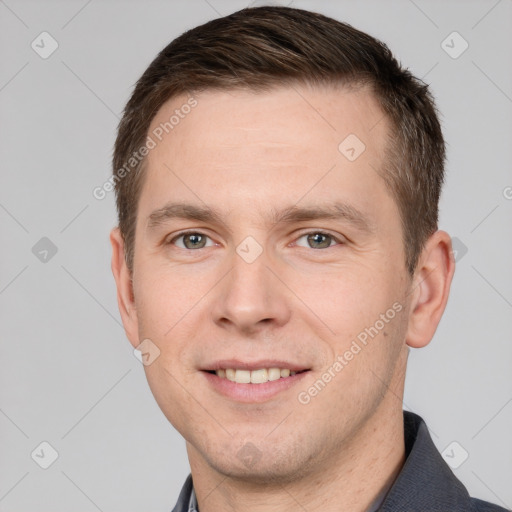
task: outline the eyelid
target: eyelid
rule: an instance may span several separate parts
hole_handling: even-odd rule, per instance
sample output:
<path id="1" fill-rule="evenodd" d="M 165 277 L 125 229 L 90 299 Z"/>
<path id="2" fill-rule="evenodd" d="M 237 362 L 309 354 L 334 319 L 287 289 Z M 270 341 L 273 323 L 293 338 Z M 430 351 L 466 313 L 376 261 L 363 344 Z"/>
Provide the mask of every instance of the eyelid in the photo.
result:
<path id="1" fill-rule="evenodd" d="M 294 235 L 294 239 L 292 243 L 296 243 L 297 240 L 307 235 L 312 234 L 319 234 L 326 235 L 332 238 L 338 245 L 347 243 L 347 239 L 343 236 L 323 229 L 315 229 L 308 228 L 308 229 L 300 232 Z M 170 240 L 168 236 L 164 240 L 164 245 L 173 245 L 176 240 L 188 234 L 198 234 L 206 237 L 213 241 L 216 244 L 212 237 L 200 229 L 190 229 L 181 231 L 173 235 Z M 183 249 L 189 251 L 193 251 L 190 249 Z"/>
<path id="2" fill-rule="evenodd" d="M 178 239 L 188 234 L 196 234 L 207 237 L 215 243 L 216 243 L 210 235 L 199 229 L 190 229 L 182 231 L 172 235 L 172 238 L 166 237 L 164 240 L 163 245 L 175 245 L 174 242 Z M 183 250 L 193 251 L 189 249 L 185 249 Z M 177 248 L 182 249 L 181 246 Z M 194 250 L 199 250 L 198 248 Z"/>
<path id="3" fill-rule="evenodd" d="M 336 234 L 327 230 L 321 229 L 311 229 L 309 228 L 305 231 L 301 232 L 294 237 L 294 244 L 299 239 L 307 235 L 312 234 L 317 234 L 326 235 L 333 239 L 338 245 L 345 244 L 348 242 L 347 238 L 337 233 Z M 328 247 L 334 247 L 333 245 Z"/>

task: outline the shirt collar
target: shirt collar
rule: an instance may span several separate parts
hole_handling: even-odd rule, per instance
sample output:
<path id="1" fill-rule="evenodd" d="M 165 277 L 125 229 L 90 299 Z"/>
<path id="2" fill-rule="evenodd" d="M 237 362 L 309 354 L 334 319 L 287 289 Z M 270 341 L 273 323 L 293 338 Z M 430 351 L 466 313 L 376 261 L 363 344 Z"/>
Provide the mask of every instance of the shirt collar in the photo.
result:
<path id="1" fill-rule="evenodd" d="M 192 487 L 190 495 L 190 497 L 188 505 L 188 512 L 198 512 L 198 509 L 197 500 L 194 488 Z"/>
<path id="2" fill-rule="evenodd" d="M 413 413 L 404 411 L 404 428 L 406 459 L 401 471 L 385 498 L 378 512 L 395 512 L 399 510 L 426 510 L 439 511 L 443 510 L 458 511 L 465 511 L 472 510 L 471 499 L 465 487 L 455 476 L 436 448 L 428 431 L 427 426 L 421 417 Z"/>

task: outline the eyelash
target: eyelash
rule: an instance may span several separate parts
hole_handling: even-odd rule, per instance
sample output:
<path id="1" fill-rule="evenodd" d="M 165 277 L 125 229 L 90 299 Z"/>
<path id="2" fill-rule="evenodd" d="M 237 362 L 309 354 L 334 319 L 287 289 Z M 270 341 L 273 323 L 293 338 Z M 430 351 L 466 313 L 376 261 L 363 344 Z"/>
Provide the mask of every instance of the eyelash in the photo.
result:
<path id="1" fill-rule="evenodd" d="M 317 234 L 324 235 L 329 237 L 337 243 L 334 245 L 343 245 L 345 242 L 333 234 L 326 231 L 317 230 L 313 230 L 300 234 L 295 240 L 295 241 L 312 234 Z M 172 245 L 179 239 L 187 235 L 194 234 L 204 236 L 211 239 L 208 235 L 200 231 L 194 230 L 187 230 L 189 231 L 184 231 L 177 234 L 172 239 L 165 243 L 165 245 Z M 191 252 L 199 250 L 203 248 L 197 249 L 188 249 L 186 248 L 182 250 Z M 335 246 L 330 246 L 322 249 L 315 249 L 318 250 L 324 250 Z M 181 247 L 178 249 L 182 249 Z"/>

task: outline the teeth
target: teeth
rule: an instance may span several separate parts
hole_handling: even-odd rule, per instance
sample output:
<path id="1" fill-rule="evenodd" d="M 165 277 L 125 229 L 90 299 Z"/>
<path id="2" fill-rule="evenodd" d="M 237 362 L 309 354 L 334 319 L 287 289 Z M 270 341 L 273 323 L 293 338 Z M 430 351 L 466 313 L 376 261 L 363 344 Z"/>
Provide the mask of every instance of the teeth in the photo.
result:
<path id="1" fill-rule="evenodd" d="M 271 381 L 278 380 L 280 377 L 281 379 L 281 370 L 278 368 L 269 368 L 268 373 L 268 380 Z"/>
<path id="2" fill-rule="evenodd" d="M 237 368 L 235 375 L 235 382 L 240 383 L 250 383 L 251 381 L 251 374 L 252 372 L 248 370 L 238 370 Z"/>
<path id="3" fill-rule="evenodd" d="M 255 384 L 268 382 L 268 373 L 267 369 L 263 369 L 259 370 L 255 370 L 250 372 L 250 382 Z"/>
<path id="4" fill-rule="evenodd" d="M 281 378 L 284 378 L 295 375 L 297 372 L 288 369 L 272 368 L 265 368 L 249 371 L 251 370 L 246 370 L 227 368 L 229 369 L 220 369 L 216 370 L 216 375 L 221 378 L 226 378 L 233 382 L 246 384 L 250 383 L 255 384 L 259 384 L 277 380 Z"/>

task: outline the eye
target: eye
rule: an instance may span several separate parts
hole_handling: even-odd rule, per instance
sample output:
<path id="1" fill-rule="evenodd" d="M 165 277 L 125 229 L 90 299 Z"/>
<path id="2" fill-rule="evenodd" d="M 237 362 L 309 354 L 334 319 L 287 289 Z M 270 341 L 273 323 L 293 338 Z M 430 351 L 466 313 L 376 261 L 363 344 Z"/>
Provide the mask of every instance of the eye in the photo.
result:
<path id="1" fill-rule="evenodd" d="M 303 247 L 307 247 L 315 249 L 323 249 L 331 247 L 333 245 L 340 244 L 341 241 L 329 233 L 319 232 L 313 232 L 307 233 L 298 238 L 296 244 Z M 299 241 L 306 238 L 306 245 L 302 245 Z"/>
<path id="2" fill-rule="evenodd" d="M 203 233 L 197 232 L 186 232 L 178 235 L 168 242 L 169 244 L 173 244 L 180 248 L 185 249 L 200 249 L 205 247 L 214 245 L 212 240 L 208 244 L 209 237 Z"/>

